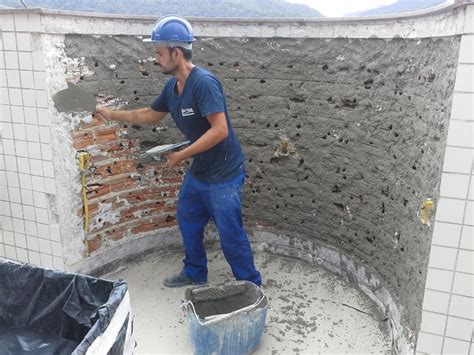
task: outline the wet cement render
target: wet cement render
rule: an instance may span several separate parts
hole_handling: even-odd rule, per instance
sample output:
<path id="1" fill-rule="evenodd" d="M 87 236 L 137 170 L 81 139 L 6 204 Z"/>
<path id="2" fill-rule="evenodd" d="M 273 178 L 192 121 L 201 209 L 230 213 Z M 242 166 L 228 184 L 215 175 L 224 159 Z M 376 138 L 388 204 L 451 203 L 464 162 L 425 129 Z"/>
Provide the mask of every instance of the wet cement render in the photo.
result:
<path id="1" fill-rule="evenodd" d="M 255 264 L 264 277 L 264 289 L 268 298 L 269 306 L 265 330 L 259 347 L 254 354 L 306 354 L 329 353 L 391 353 L 391 339 L 387 321 L 372 302 L 360 291 L 336 275 L 320 267 L 298 260 L 275 255 L 262 251 L 255 251 Z M 118 270 L 102 277 L 113 279 L 123 278 L 128 282 L 134 320 L 133 333 L 137 343 L 136 354 L 193 354 L 186 327 L 186 315 L 179 309 L 186 287 L 178 288 L 167 288 L 162 285 L 163 278 L 180 270 L 182 266 L 182 252 L 178 250 L 157 254 L 149 254 L 141 260 L 122 265 Z M 220 250 L 208 247 L 209 283 L 229 282 L 233 279 L 230 269 Z"/>
<path id="2" fill-rule="evenodd" d="M 396 36 L 392 39 L 372 39 L 200 38 L 194 45 L 193 62 L 220 76 L 226 91 L 231 121 L 241 142 L 248 161 L 244 209 L 246 229 L 252 230 L 257 225 L 270 231 L 301 239 L 318 239 L 377 271 L 401 306 L 402 316 L 415 335 L 421 323 L 421 309 L 433 227 L 421 223 L 418 213 L 424 199 L 430 197 L 437 202 L 460 40 L 458 36 L 441 38 L 403 39 Z M 160 92 L 167 79 L 153 63 L 153 48 L 134 36 L 101 37 L 66 35 L 65 50 L 70 58 L 84 58 L 85 70 L 77 85 L 105 102 L 113 102 L 115 107 L 135 108 L 148 106 Z M 128 136 L 140 139 L 143 149 L 183 140 L 169 117 L 158 127 L 128 127 Z"/>

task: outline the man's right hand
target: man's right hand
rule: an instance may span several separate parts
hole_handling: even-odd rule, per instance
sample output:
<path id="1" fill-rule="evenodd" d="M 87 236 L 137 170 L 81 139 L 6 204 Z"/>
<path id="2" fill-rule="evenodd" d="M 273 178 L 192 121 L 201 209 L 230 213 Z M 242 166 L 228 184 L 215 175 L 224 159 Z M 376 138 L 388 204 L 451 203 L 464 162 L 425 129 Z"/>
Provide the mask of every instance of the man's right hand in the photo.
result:
<path id="1" fill-rule="evenodd" d="M 98 106 L 92 116 L 98 119 L 99 119 L 105 123 L 112 121 L 112 118 L 113 110 L 106 107 L 102 107 Z"/>

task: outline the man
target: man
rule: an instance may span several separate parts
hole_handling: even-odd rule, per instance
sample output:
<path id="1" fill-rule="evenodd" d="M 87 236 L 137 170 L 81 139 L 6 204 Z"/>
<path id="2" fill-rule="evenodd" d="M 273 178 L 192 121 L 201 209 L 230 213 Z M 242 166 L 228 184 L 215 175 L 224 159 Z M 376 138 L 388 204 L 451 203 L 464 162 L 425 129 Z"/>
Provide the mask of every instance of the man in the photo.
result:
<path id="1" fill-rule="evenodd" d="M 244 157 L 239 143 L 230 123 L 224 92 L 221 84 L 215 76 L 207 71 L 193 65 L 191 61 L 193 36 L 191 26 L 186 19 L 176 16 L 165 16 L 156 22 L 150 39 L 145 41 L 154 43 L 157 63 L 161 66 L 163 73 L 174 76 L 165 85 L 160 95 L 149 108 L 128 111 L 99 108 L 96 113 L 106 119 L 127 122 L 137 125 L 156 124 L 169 112 L 177 125 L 191 144 L 183 150 L 168 154 L 166 167 L 175 167 L 184 160 L 193 157 L 193 162 L 183 181 L 178 198 L 177 217 L 184 244 L 184 266 L 181 272 L 165 279 L 164 284 L 169 287 L 178 287 L 190 284 L 203 284 L 207 282 L 207 258 L 203 243 L 204 229 L 211 217 L 218 230 L 222 249 L 236 279 L 250 281 L 261 286 L 261 276 L 254 266 L 253 256 L 247 236 L 242 226 L 241 197 L 244 180 Z"/>

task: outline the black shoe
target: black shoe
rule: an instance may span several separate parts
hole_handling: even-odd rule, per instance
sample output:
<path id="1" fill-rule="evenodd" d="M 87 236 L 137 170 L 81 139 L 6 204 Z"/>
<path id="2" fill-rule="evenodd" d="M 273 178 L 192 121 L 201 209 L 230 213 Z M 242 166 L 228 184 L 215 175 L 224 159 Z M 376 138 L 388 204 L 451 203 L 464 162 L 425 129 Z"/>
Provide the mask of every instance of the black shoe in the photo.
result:
<path id="1" fill-rule="evenodd" d="M 173 275 L 169 277 L 165 278 L 163 284 L 168 287 L 181 287 L 187 285 L 202 285 L 207 283 L 205 282 L 195 282 L 188 277 L 184 274 L 184 271 L 181 271 L 179 274 Z"/>

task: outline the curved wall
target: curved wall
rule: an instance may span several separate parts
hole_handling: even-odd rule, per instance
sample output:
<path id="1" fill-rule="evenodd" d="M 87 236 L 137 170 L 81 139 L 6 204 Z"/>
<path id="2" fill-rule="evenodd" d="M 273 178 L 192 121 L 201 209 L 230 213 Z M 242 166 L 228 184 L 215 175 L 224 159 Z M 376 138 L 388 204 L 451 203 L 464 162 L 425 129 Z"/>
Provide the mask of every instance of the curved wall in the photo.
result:
<path id="1" fill-rule="evenodd" d="M 232 121 L 249 160 L 245 207 L 246 225 L 255 241 L 262 243 L 275 252 L 286 253 L 314 262 L 319 262 L 357 282 L 391 315 L 398 351 L 404 352 L 413 347 L 420 324 L 421 307 L 433 229 L 420 222 L 419 210 L 427 196 L 437 201 L 460 41 L 464 23 L 464 8 L 453 6 L 436 12 L 398 18 L 339 21 L 209 21 L 196 19 L 192 22 L 200 36 L 194 51 L 194 62 L 214 72 L 222 79 L 227 95 Z M 181 168 L 170 172 L 138 161 L 135 155 L 150 146 L 175 141 L 180 135 L 169 120 L 164 122 L 165 128 L 117 126 L 104 127 L 80 113 L 71 116 L 58 113 L 53 110 L 55 156 L 66 162 L 64 170 L 56 166 L 57 193 L 55 210 L 61 228 L 66 267 L 89 271 L 145 251 L 178 243 L 179 239 L 174 220 L 175 198 L 182 173 Z M 153 51 L 136 36 L 148 33 L 152 19 L 133 18 L 121 19 L 108 16 L 44 12 L 41 19 L 45 33 L 40 37 L 45 51 L 50 96 L 64 87 L 66 80 L 74 81 L 83 89 L 111 106 L 132 108 L 148 105 L 166 80 L 153 65 Z M 82 231 L 79 173 L 75 159 L 80 152 L 89 153 L 92 159 L 86 179 L 90 211 L 89 232 Z"/>

